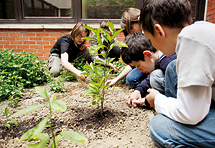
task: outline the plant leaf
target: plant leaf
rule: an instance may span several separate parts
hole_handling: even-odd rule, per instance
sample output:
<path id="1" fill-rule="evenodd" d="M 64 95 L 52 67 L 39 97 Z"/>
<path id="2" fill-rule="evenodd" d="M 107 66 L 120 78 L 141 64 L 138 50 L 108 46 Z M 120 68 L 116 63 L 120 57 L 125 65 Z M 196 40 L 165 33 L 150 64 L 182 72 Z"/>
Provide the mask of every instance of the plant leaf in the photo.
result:
<path id="1" fill-rule="evenodd" d="M 18 125 L 18 124 L 17 120 L 13 119 L 11 119 L 11 123 L 12 121 L 17 127 Z"/>
<path id="2" fill-rule="evenodd" d="M 113 35 L 114 27 L 114 26 L 112 22 L 108 22 L 107 25 L 108 23 L 109 29 Z"/>
<path id="3" fill-rule="evenodd" d="M 46 90 L 41 87 L 36 87 L 35 89 L 37 93 L 41 95 L 43 97 L 47 99 L 49 99 L 47 94 Z"/>
<path id="4" fill-rule="evenodd" d="M 83 39 L 89 40 L 93 40 L 97 42 L 97 40 L 95 38 L 91 37 L 83 37 Z"/>
<path id="5" fill-rule="evenodd" d="M 85 136 L 77 132 L 71 131 L 64 131 L 60 132 L 61 135 L 67 139 L 73 141 L 83 143 L 81 142 L 86 142 L 87 141 L 87 137 L 86 139 Z"/>
<path id="6" fill-rule="evenodd" d="M 112 45 L 111 43 L 110 50 L 115 46 L 128 47 L 127 44 L 126 44 L 123 42 L 114 42 Z"/>
<path id="7" fill-rule="evenodd" d="M 50 139 L 48 134 L 46 133 L 40 133 L 40 134 L 36 136 L 36 135 L 32 138 L 36 139 L 38 142 L 40 139 L 40 142 L 35 144 L 30 144 L 29 143 L 28 148 L 45 148 L 47 143 Z"/>
<path id="8" fill-rule="evenodd" d="M 20 116 L 27 113 L 31 112 L 38 109 L 39 108 L 44 106 L 44 104 L 38 104 L 40 105 L 36 105 L 28 107 L 18 111 L 9 117 L 10 118 Z"/>
<path id="9" fill-rule="evenodd" d="M 95 34 L 96 34 L 96 30 L 93 28 L 89 26 L 83 26 L 86 28 L 90 30 Z"/>
<path id="10" fill-rule="evenodd" d="M 63 112 L 66 111 L 67 107 L 65 102 L 61 100 L 55 100 L 51 103 L 51 107 L 55 110 L 59 112 Z"/>
<path id="11" fill-rule="evenodd" d="M 34 128 L 30 129 L 25 133 L 21 136 L 20 141 L 23 141 L 27 139 L 33 134 L 34 130 Z"/>
<path id="12" fill-rule="evenodd" d="M 92 47 L 91 45 L 90 51 L 90 55 L 92 55 L 100 49 L 106 47 L 105 45 L 93 45 Z"/>
<path id="13" fill-rule="evenodd" d="M 42 132 L 46 126 L 47 122 L 48 122 L 48 118 L 44 118 L 39 124 L 35 126 L 34 130 L 33 135 L 39 135 L 41 132 L 42 134 Z"/>

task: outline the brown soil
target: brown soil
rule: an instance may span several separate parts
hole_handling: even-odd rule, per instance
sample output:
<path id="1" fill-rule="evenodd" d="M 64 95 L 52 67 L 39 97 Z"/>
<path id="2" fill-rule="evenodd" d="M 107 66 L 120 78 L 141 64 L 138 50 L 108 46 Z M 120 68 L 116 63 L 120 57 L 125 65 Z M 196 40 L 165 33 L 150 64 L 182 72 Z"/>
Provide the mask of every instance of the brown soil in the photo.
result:
<path id="1" fill-rule="evenodd" d="M 54 112 L 54 122 L 53 127 L 55 133 L 64 130 L 72 130 L 83 134 L 88 140 L 86 143 L 81 143 L 70 141 L 62 137 L 58 144 L 58 148 L 68 148 L 72 147 L 89 148 L 151 148 L 155 147 L 149 135 L 149 120 L 153 117 L 154 111 L 143 107 L 133 108 L 128 107 L 123 98 L 134 91 L 124 84 L 119 84 L 114 87 L 110 87 L 106 92 L 104 106 L 104 117 L 97 116 L 97 105 L 92 105 L 88 103 L 92 100 L 89 96 L 84 96 L 84 92 L 86 89 L 86 82 L 65 82 L 66 92 L 62 93 L 56 94 L 58 99 L 63 99 L 67 105 L 67 109 L 64 113 Z M 25 141 L 19 141 L 19 139 L 26 131 L 35 126 L 45 117 L 49 116 L 49 110 L 46 108 L 42 108 L 17 118 L 16 119 L 19 123 L 17 127 L 12 123 L 10 128 L 5 130 L 4 122 L 6 118 L 0 114 L 0 148 L 26 148 L 29 142 Z M 8 107 L 12 114 L 23 108 L 41 103 L 47 104 L 47 101 L 37 94 L 34 89 L 27 89 L 25 92 L 21 105 L 16 108 L 12 108 Z M 0 104 L 0 111 L 2 112 L 4 108 L 8 106 L 6 101 Z M 49 133 L 51 138 L 50 128 L 46 128 L 43 132 Z M 53 94 L 49 93 L 50 97 Z"/>

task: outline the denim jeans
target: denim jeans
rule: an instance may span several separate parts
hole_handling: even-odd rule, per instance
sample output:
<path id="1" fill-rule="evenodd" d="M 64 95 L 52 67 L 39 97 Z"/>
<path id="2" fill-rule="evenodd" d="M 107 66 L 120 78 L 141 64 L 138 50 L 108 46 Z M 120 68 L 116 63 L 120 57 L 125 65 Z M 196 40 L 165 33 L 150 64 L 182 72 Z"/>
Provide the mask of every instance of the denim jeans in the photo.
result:
<path id="1" fill-rule="evenodd" d="M 204 120 L 199 123 L 196 125 L 190 125 L 182 124 L 171 119 L 161 114 L 154 116 L 150 122 L 150 135 L 152 139 L 158 147 L 165 147 L 170 148 L 174 147 L 176 148 L 187 147 L 185 148 L 194 147 L 205 147 L 209 148 L 211 147 L 215 147 L 215 107 L 213 106 L 212 106 L 209 113 Z M 171 97 L 177 97 L 177 83 L 176 64 L 176 60 L 173 60 L 167 67 L 165 75 L 165 95 Z"/>
<path id="2" fill-rule="evenodd" d="M 176 60 L 173 60 L 173 61 L 169 63 L 166 69 L 165 74 L 159 69 L 154 70 L 150 75 L 150 83 L 151 87 L 157 90 L 161 93 L 166 95 L 168 97 L 172 97 L 176 98 L 177 96 L 177 81 L 176 64 Z"/>
<path id="3" fill-rule="evenodd" d="M 214 148 L 215 146 L 215 108 L 211 108 L 208 115 L 207 115 L 205 119 L 196 125 L 190 125 L 182 124 L 171 119 L 161 114 L 154 116 L 150 122 L 150 135 L 152 139 L 157 146 L 161 148 L 163 147 L 172 148 L 182 148 L 182 147 L 186 148 L 193 147 L 198 148 L 196 147 L 203 148 Z"/>
<path id="4" fill-rule="evenodd" d="M 126 78 L 126 82 L 131 88 L 135 88 L 139 83 L 141 83 L 142 80 L 146 78 L 147 78 L 148 74 L 142 72 L 140 73 L 137 68 L 134 68 L 131 72 L 127 74 Z"/>

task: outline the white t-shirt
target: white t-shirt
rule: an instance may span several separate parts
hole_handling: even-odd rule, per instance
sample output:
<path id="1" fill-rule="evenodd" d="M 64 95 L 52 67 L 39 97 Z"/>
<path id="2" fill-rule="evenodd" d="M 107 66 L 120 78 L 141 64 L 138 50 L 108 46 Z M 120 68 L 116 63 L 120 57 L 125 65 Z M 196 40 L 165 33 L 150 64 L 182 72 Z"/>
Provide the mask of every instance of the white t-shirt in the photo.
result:
<path id="1" fill-rule="evenodd" d="M 206 117 L 209 111 L 212 95 L 212 86 L 214 82 L 215 74 L 215 24 L 210 23 L 201 21 L 193 24 L 182 29 L 178 37 L 176 48 L 177 60 L 177 67 L 176 65 L 178 80 L 178 84 L 177 99 L 164 96 L 160 94 L 156 95 L 155 100 L 155 108 L 157 112 L 165 115 L 171 118 L 176 121 L 187 124 L 196 124 Z"/>

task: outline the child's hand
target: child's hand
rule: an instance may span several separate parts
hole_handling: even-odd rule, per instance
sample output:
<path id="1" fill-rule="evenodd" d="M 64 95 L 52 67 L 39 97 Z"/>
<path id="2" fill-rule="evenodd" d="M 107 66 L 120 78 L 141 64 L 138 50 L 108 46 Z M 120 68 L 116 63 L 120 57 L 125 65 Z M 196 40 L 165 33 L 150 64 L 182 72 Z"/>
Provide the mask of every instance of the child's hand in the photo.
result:
<path id="1" fill-rule="evenodd" d="M 152 108 L 153 107 L 155 110 L 154 101 L 155 97 L 158 93 L 159 95 L 159 91 L 158 91 L 154 89 L 149 89 L 146 91 L 150 93 L 146 96 L 146 99 Z"/>
<path id="2" fill-rule="evenodd" d="M 139 90 L 135 90 L 131 95 L 125 96 L 124 100 L 125 100 L 127 104 L 131 107 L 131 104 L 135 109 L 137 106 L 137 104 L 134 100 L 142 99 L 141 98 L 141 94 Z M 134 101 L 134 103 L 132 102 Z"/>
<path id="3" fill-rule="evenodd" d="M 138 106 L 138 104 L 142 105 L 145 104 L 145 98 L 141 98 L 137 100 L 134 100 L 133 99 L 132 104 L 137 104 Z"/>
<path id="4" fill-rule="evenodd" d="M 109 84 L 110 85 L 115 85 L 117 82 L 116 78 L 115 78 L 111 80 L 107 80 L 105 83 L 105 85 Z"/>

